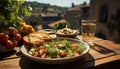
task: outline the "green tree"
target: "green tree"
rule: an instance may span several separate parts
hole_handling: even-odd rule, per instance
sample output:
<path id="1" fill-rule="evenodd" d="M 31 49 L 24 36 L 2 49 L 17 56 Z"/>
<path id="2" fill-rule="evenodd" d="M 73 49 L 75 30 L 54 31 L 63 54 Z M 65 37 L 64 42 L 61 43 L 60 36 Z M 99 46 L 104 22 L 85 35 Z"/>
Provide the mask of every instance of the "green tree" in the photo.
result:
<path id="1" fill-rule="evenodd" d="M 72 3 L 72 7 L 75 7 L 75 5 L 76 4 Z"/>
<path id="2" fill-rule="evenodd" d="M 68 29 L 69 27 L 70 29 L 70 24 L 66 21 L 64 22 L 59 22 L 59 23 L 54 25 L 54 29 L 57 30 L 65 28 L 67 24 Z"/>
<path id="3" fill-rule="evenodd" d="M 29 13 L 27 12 L 30 10 L 26 10 L 24 9 L 29 9 L 20 5 L 24 4 L 25 1 L 23 0 L 0 0 L 0 29 L 1 31 L 6 29 L 7 27 L 12 26 L 16 28 L 18 27 L 20 19 L 18 15 L 19 13 L 22 14 L 24 13 L 25 15 Z"/>
<path id="4" fill-rule="evenodd" d="M 47 12 L 48 8 L 48 6 L 44 6 L 42 10 L 42 12 Z"/>

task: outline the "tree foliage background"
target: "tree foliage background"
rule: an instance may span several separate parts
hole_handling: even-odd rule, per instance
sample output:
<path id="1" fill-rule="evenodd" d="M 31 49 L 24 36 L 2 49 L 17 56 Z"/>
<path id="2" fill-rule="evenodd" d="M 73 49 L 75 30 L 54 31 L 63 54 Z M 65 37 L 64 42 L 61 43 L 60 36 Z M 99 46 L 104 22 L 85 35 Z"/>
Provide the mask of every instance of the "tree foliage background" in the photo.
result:
<path id="1" fill-rule="evenodd" d="M 20 20 L 19 16 L 23 14 L 26 15 L 30 15 L 30 13 L 28 7 L 24 7 L 21 5 L 23 5 L 25 1 L 23 0 L 0 0 L 0 29 L 1 31 L 5 29 L 10 26 L 12 26 L 16 28 L 18 27 Z"/>

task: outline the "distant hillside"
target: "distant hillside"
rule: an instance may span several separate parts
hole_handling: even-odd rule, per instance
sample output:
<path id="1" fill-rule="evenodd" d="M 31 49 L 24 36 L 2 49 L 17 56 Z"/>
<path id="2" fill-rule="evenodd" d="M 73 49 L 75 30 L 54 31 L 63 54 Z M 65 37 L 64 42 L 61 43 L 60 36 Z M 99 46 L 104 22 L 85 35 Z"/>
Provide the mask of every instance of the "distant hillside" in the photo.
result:
<path id="1" fill-rule="evenodd" d="M 52 10 L 57 11 L 63 11 L 67 10 L 67 7 L 62 7 L 54 5 L 47 4 L 43 3 L 39 3 L 35 1 L 33 2 L 25 2 L 25 4 L 23 5 L 27 6 L 31 6 L 34 12 L 34 10 L 40 10 L 41 12 L 50 11 L 54 11 Z"/>

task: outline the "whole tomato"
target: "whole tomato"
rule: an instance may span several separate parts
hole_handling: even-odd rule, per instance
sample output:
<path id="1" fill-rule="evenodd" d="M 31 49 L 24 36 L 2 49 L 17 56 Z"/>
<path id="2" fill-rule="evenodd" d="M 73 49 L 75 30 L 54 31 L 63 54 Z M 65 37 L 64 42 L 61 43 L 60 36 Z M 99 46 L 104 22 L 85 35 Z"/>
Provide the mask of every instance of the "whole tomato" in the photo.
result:
<path id="1" fill-rule="evenodd" d="M 20 41 L 22 37 L 21 36 L 20 34 L 16 34 L 14 38 L 15 38 L 16 41 Z"/>
<path id="2" fill-rule="evenodd" d="M 0 33 L 0 42 L 2 42 L 2 39 L 3 33 Z"/>
<path id="3" fill-rule="evenodd" d="M 18 30 L 17 30 L 13 27 L 8 27 L 7 30 L 8 33 L 14 35 L 14 34 L 18 34 Z"/>
<path id="4" fill-rule="evenodd" d="M 9 38 L 10 37 L 6 34 L 2 33 L 0 33 L 0 42 L 6 42 Z"/>
<path id="5" fill-rule="evenodd" d="M 12 32 L 16 29 L 13 27 L 8 27 L 7 30 L 7 32 L 11 33 Z"/>
<path id="6" fill-rule="evenodd" d="M 16 28 L 13 32 L 13 33 L 18 34 L 19 33 L 17 29 Z"/>
<path id="7" fill-rule="evenodd" d="M 4 34 L 3 37 L 3 41 L 6 42 L 9 38 L 10 37 L 6 34 Z"/>
<path id="8" fill-rule="evenodd" d="M 9 49 L 10 49 L 14 48 L 13 43 L 11 40 L 7 40 L 5 43 L 5 46 Z"/>
<path id="9" fill-rule="evenodd" d="M 14 47 L 18 45 L 18 41 L 13 41 L 13 45 Z"/>

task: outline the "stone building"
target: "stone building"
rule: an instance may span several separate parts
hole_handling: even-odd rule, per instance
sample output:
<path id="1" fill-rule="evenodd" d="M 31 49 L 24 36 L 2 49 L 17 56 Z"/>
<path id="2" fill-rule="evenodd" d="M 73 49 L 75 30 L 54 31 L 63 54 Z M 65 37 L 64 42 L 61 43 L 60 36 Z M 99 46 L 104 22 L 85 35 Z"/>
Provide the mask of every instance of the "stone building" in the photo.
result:
<path id="1" fill-rule="evenodd" d="M 62 19 L 61 14 L 61 13 L 54 11 L 48 11 L 44 13 L 39 11 L 35 11 L 31 13 L 33 14 L 32 15 L 28 17 L 25 17 L 24 19 L 26 22 L 27 23 L 31 25 L 37 30 L 37 29 L 41 29 L 50 28 L 48 25 L 48 24 L 59 20 Z"/>
<path id="2" fill-rule="evenodd" d="M 112 25 L 115 25 L 115 23 L 111 25 L 111 29 L 110 27 L 108 30 L 108 25 L 110 25 L 110 23 L 114 23 L 112 22 L 113 20 L 113 16 L 117 16 L 117 19 L 119 17 L 120 19 L 120 0 L 90 0 L 90 8 L 89 15 L 90 13 L 89 18 L 91 19 L 95 19 L 96 20 L 97 28 L 96 33 L 98 33 L 102 35 L 105 35 L 106 40 L 107 39 L 114 40 L 114 38 L 120 38 L 117 32 L 116 33 L 116 29 L 115 31 Z M 112 35 L 109 35 L 109 33 L 110 29 L 113 30 Z M 117 34 L 118 36 L 116 36 Z M 114 36 L 116 37 L 113 37 Z"/>
<path id="3" fill-rule="evenodd" d="M 68 21 L 68 23 L 70 23 L 72 29 L 80 29 L 81 24 L 80 20 L 83 19 L 88 19 L 89 5 L 89 3 L 88 5 L 85 1 L 83 4 L 77 5 L 74 7 L 70 8 L 66 11 L 64 16 L 66 21 Z"/>
<path id="4" fill-rule="evenodd" d="M 46 11 L 48 12 L 41 13 L 42 19 L 45 23 L 51 23 L 55 21 L 57 21 L 61 19 L 62 19 L 61 14 L 61 12 L 55 11 Z"/>

